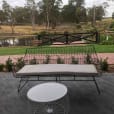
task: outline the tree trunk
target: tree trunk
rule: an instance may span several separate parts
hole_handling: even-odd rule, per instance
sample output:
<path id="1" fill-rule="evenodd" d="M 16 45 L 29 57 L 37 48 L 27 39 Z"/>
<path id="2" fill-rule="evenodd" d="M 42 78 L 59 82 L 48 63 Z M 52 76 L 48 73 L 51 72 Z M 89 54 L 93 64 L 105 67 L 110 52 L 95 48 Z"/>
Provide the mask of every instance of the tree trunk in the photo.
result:
<path id="1" fill-rule="evenodd" d="M 96 6 L 94 6 L 93 11 L 93 15 L 92 26 L 94 27 L 96 23 Z"/>
<path id="2" fill-rule="evenodd" d="M 14 28 L 14 23 L 11 23 L 11 28 L 12 34 L 15 33 Z"/>
<path id="3" fill-rule="evenodd" d="M 50 25 L 49 18 L 49 12 L 47 10 L 47 18 L 46 16 L 47 20 L 47 25 L 46 29 L 48 30 Z"/>
<path id="4" fill-rule="evenodd" d="M 35 13 L 33 9 L 32 14 L 32 30 L 35 30 Z"/>

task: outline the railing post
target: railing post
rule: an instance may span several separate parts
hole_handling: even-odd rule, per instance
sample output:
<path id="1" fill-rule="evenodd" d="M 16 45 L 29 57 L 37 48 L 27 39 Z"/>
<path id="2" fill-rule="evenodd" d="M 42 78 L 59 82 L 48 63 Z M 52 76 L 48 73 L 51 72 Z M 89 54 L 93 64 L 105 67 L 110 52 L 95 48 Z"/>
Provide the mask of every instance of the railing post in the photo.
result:
<path id="1" fill-rule="evenodd" d="M 64 32 L 65 40 L 65 44 L 69 44 L 69 34 L 66 30 L 66 32 Z"/>
<path id="2" fill-rule="evenodd" d="M 95 32 L 96 36 L 96 43 L 100 43 L 100 33 L 97 31 Z"/>

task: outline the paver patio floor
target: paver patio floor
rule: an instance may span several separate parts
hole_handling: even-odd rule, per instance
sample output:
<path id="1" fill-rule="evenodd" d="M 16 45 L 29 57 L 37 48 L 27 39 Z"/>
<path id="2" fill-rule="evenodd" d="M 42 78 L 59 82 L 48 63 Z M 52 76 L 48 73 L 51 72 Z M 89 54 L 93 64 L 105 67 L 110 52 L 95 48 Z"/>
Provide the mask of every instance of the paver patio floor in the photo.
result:
<path id="1" fill-rule="evenodd" d="M 70 110 L 69 114 L 114 114 L 114 74 L 108 74 L 104 73 L 102 77 L 97 78 L 97 81 L 99 85 L 101 91 L 101 95 L 98 95 L 95 86 L 93 82 L 61 82 L 64 84 L 68 87 L 69 98 L 70 102 Z M 34 82 L 29 83 L 26 87 L 20 94 L 20 96 L 17 92 L 17 86 L 19 82 L 19 80 L 13 77 L 12 74 L 13 73 L 0 73 L 0 114 L 33 114 L 32 106 L 33 106 L 28 100 L 26 96 L 26 94 L 29 88 L 30 88 L 34 85 L 38 84 L 39 83 L 44 83 L 42 82 Z"/>

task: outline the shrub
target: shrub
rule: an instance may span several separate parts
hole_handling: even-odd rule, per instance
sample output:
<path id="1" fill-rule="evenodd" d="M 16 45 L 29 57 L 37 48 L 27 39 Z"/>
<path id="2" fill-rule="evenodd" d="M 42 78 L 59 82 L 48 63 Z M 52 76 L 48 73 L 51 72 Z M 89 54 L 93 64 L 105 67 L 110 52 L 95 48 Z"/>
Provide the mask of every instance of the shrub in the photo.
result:
<path id="1" fill-rule="evenodd" d="M 72 60 L 71 64 L 78 64 L 78 59 L 76 59 L 73 57 L 72 56 Z"/>
<path id="2" fill-rule="evenodd" d="M 114 41 L 110 41 L 104 40 L 106 41 L 102 41 L 101 44 L 104 45 L 113 45 L 114 43 Z"/>
<path id="3" fill-rule="evenodd" d="M 57 59 L 57 64 L 64 64 L 64 60 L 59 57 Z"/>
<path id="4" fill-rule="evenodd" d="M 76 28 L 79 29 L 83 28 L 82 27 L 81 24 L 76 24 Z"/>
<path id="5" fill-rule="evenodd" d="M 100 59 L 100 67 L 102 71 L 108 71 L 108 61 L 107 63 L 108 58 L 104 58 L 106 59 Z"/>
<path id="6" fill-rule="evenodd" d="M 91 56 L 92 55 L 88 54 L 87 55 L 85 58 L 85 63 L 87 64 L 91 64 L 92 62 Z"/>
<path id="7" fill-rule="evenodd" d="M 38 34 L 37 35 L 36 39 L 41 40 L 42 40 L 42 38 L 48 33 L 45 31 L 43 31 Z"/>
<path id="8" fill-rule="evenodd" d="M 37 64 L 37 61 L 35 57 L 34 58 L 30 60 L 30 64 Z"/>
<path id="9" fill-rule="evenodd" d="M 12 70 L 13 63 L 11 58 L 9 57 L 7 61 L 6 62 L 6 68 L 10 73 Z"/>
<path id="10" fill-rule="evenodd" d="M 113 34 L 109 34 L 111 35 L 107 34 L 109 35 L 103 34 L 100 36 L 100 44 L 105 45 L 113 45 L 114 43 L 114 37 L 113 39 L 114 35 Z"/>
<path id="11" fill-rule="evenodd" d="M 112 22 L 109 27 L 110 29 L 113 28 L 114 28 L 114 22 Z"/>
<path id="12" fill-rule="evenodd" d="M 47 54 L 46 59 L 43 63 L 44 64 L 49 64 L 50 60 L 50 56 L 48 55 Z"/>
<path id="13" fill-rule="evenodd" d="M 25 64 L 23 58 L 23 57 L 19 58 L 18 59 L 16 65 L 17 69 L 21 69 Z"/>
<path id="14" fill-rule="evenodd" d="M 3 71 L 4 68 L 4 64 L 0 64 L 0 72 Z"/>

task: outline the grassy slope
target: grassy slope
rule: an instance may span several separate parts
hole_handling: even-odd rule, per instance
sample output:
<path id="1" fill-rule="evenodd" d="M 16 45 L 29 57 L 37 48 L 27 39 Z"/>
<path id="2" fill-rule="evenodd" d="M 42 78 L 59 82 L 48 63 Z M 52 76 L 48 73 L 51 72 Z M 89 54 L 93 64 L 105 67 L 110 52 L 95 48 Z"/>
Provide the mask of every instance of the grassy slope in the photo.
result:
<path id="1" fill-rule="evenodd" d="M 89 22 L 87 23 L 80 23 L 81 27 L 80 27 L 74 23 L 66 24 L 62 24 L 56 27 L 56 29 L 51 29 L 51 28 L 47 31 L 50 32 L 58 32 L 62 33 L 60 32 L 64 33 L 64 31 L 74 32 L 87 31 L 92 29 L 91 23 Z M 46 27 L 43 25 L 40 26 L 38 25 L 35 26 L 35 30 L 33 32 L 32 27 L 33 26 L 28 25 L 18 26 L 16 25 L 14 28 L 15 33 L 26 34 L 38 33 L 42 31 L 46 31 Z M 108 28 L 110 24 L 113 20 L 110 18 L 106 18 L 108 19 L 104 19 L 101 21 L 97 21 L 96 24 L 96 28 L 100 31 L 102 31 Z M 1 25 L 0 34 L 3 33 L 11 33 L 11 27 L 7 25 Z"/>

